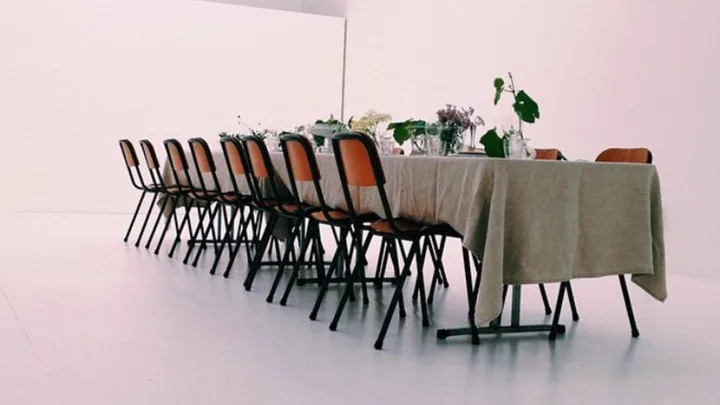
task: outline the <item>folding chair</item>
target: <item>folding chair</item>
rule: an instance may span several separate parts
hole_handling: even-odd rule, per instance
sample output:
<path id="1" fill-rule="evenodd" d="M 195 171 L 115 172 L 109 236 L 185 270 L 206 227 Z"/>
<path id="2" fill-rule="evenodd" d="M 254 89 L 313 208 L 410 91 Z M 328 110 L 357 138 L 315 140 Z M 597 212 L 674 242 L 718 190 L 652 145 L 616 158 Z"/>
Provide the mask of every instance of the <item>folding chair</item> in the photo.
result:
<path id="1" fill-rule="evenodd" d="M 193 207 L 196 208 L 198 215 L 198 223 L 191 236 L 188 242 L 189 246 L 183 261 L 184 265 L 188 263 L 194 249 L 196 245 L 201 245 L 197 248 L 204 251 L 209 243 L 216 243 L 218 239 L 213 225 L 212 218 L 209 214 L 217 201 L 218 192 L 209 193 L 203 189 L 199 179 L 194 182 L 191 177 L 185 152 L 180 142 L 174 139 L 167 139 L 164 143 L 173 177 L 175 184 L 185 187 L 190 187 L 187 193 L 186 210 L 182 223 L 183 224 L 190 220 L 190 215 Z M 174 211 L 178 204 L 178 200 L 173 200 L 170 210 Z M 206 216 L 210 216 L 210 220 L 207 226 L 204 225 Z M 212 235 L 212 239 L 208 238 Z"/>
<path id="2" fill-rule="evenodd" d="M 287 260 L 281 260 L 276 263 L 263 263 L 263 258 L 273 238 L 273 232 L 278 221 L 282 217 L 290 220 L 292 224 L 290 234 L 287 239 L 285 257 L 293 254 L 294 260 L 298 260 L 293 249 L 294 240 L 297 235 L 295 228 L 300 224 L 302 217 L 300 207 L 296 206 L 284 195 L 280 193 L 280 188 L 276 181 L 275 170 L 270 159 L 269 152 L 263 140 L 256 136 L 246 136 L 241 138 L 241 142 L 246 155 L 248 172 L 251 185 L 253 201 L 252 206 L 263 213 L 266 218 L 265 228 L 258 242 L 254 257 L 250 261 L 249 270 L 244 283 L 245 290 L 250 290 L 259 269 L 264 265 L 278 265 L 281 273 Z M 280 260 L 279 242 L 275 238 L 276 250 Z M 273 289 L 267 299 L 272 300 Z"/>
<path id="3" fill-rule="evenodd" d="M 176 234 L 175 241 L 168 257 L 172 257 L 175 249 L 180 240 L 180 237 L 185 224 L 179 225 L 176 213 L 176 209 L 182 201 L 186 201 L 192 188 L 179 185 L 171 185 L 167 184 L 160 170 L 160 163 L 152 143 L 147 140 L 141 140 L 140 143 L 146 163 L 147 169 L 156 188 L 160 194 L 164 196 L 163 207 L 159 213 L 151 236 L 146 243 L 146 249 L 150 247 L 157 225 L 165 213 L 168 201 L 171 203 L 172 207 L 166 220 L 166 227 L 169 226 L 171 221 L 175 222 Z M 162 235 L 153 253 L 158 255 L 167 228 L 164 228 Z M 147 224 L 148 216 L 143 225 L 143 230 Z M 192 227 L 188 222 L 188 228 Z M 155 200 L 153 200 L 153 207 L 155 204 Z"/>
<path id="4" fill-rule="evenodd" d="M 378 350 L 382 349 L 384 339 L 396 308 L 400 304 L 400 316 L 404 318 L 403 297 L 403 288 L 413 261 L 416 261 L 417 278 L 421 306 L 423 327 L 429 326 L 426 293 L 424 283 L 423 263 L 419 260 L 423 243 L 428 243 L 427 237 L 434 235 L 450 237 L 461 237 L 447 225 L 425 225 L 403 218 L 395 218 L 392 213 L 385 189 L 385 176 L 376 147 L 370 138 L 361 133 L 350 132 L 333 136 L 332 143 L 347 206 L 347 211 L 352 223 L 352 240 L 358 252 L 363 252 L 363 231 L 386 238 L 390 242 L 386 247 L 395 266 L 399 267 L 397 247 L 404 240 L 412 243 L 398 280 L 379 334 L 374 346 Z M 375 188 L 378 192 L 382 205 L 385 218 L 366 225 L 356 211 L 349 187 Z M 354 283 L 363 277 L 364 266 L 362 260 L 355 260 L 355 266 L 330 327 L 331 330 L 335 330 Z M 436 263 L 435 249 L 428 249 Z"/>
<path id="5" fill-rule="evenodd" d="M 350 263 L 352 257 L 358 250 L 350 251 L 346 243 L 347 237 L 352 231 L 350 217 L 346 211 L 329 206 L 326 202 L 320 182 L 321 175 L 311 143 L 307 138 L 296 134 L 288 134 L 281 137 L 281 144 L 287 168 L 293 203 L 301 208 L 309 222 L 302 252 L 312 246 L 318 275 L 318 279 L 298 279 L 299 266 L 295 266 L 280 304 L 285 305 L 292 288 L 296 282 L 300 285 L 310 283 L 317 283 L 321 286 L 310 316 L 310 320 L 315 320 L 321 306 L 329 284 L 348 281 L 345 275 L 345 265 Z M 331 226 L 337 244 L 337 248 L 326 274 L 325 270 L 325 263 L 321 260 L 323 249 L 323 245 L 320 235 L 319 225 Z M 317 205 L 310 205 L 304 202 L 298 185 L 311 183 L 317 201 Z M 363 279 L 363 284 L 369 281 L 379 283 L 386 281 L 392 282 L 397 281 L 398 275 L 394 278 L 378 278 L 378 272 L 375 279 Z M 361 215 L 360 222 L 369 222 L 379 219 L 375 214 Z M 367 288 L 365 284 L 363 299 L 365 303 L 369 302 L 366 292 Z M 363 252 L 367 250 L 369 239 L 364 243 Z M 365 255 L 355 258 L 364 262 Z M 386 244 L 383 240 L 382 249 Z M 349 298 L 354 300 L 354 294 Z M 335 230 L 339 230 L 339 236 Z"/>
<path id="6" fill-rule="evenodd" d="M 128 139 L 121 139 L 119 143 L 132 186 L 142 192 L 134 213 L 124 237 L 123 241 L 127 242 L 145 197 L 147 193 L 153 193 L 153 198 L 150 207 L 147 212 L 145 221 L 135 246 L 139 247 L 140 241 L 144 232 L 146 224 L 156 200 L 158 191 L 154 189 L 154 182 L 148 185 L 144 180 L 139 166 L 139 162 L 133 145 Z"/>

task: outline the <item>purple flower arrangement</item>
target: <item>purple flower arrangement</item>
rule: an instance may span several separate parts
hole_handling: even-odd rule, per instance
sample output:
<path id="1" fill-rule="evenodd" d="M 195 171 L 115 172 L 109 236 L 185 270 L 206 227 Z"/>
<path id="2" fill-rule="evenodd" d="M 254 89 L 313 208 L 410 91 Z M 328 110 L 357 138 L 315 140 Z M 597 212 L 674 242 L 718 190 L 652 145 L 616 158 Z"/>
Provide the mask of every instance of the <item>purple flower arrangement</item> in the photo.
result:
<path id="1" fill-rule="evenodd" d="M 473 123 L 474 108 L 470 107 L 466 108 L 459 108 L 455 105 L 447 104 L 446 107 L 437 111 L 438 122 L 443 125 L 449 127 L 456 127 L 462 132 L 470 128 Z"/>

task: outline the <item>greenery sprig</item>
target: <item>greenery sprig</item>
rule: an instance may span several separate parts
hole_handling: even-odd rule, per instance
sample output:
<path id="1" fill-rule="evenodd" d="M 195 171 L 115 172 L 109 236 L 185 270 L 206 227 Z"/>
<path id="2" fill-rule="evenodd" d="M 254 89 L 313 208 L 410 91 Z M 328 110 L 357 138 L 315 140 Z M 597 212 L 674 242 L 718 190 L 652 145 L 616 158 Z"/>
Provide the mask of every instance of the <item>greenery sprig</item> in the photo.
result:
<path id="1" fill-rule="evenodd" d="M 514 81 L 512 73 L 508 73 L 509 83 L 508 85 L 502 77 L 495 78 L 493 84 L 495 91 L 493 103 L 497 106 L 504 92 L 512 94 L 514 100 L 513 105 L 513 109 L 519 119 L 518 133 L 521 138 L 523 137 L 522 128 L 523 122 L 528 123 L 533 123 L 540 118 L 539 105 L 523 90 L 517 90 Z M 503 140 L 508 134 L 503 134 L 503 139 L 498 135 L 497 128 L 492 128 L 481 137 L 480 141 L 489 157 L 505 157 Z"/>

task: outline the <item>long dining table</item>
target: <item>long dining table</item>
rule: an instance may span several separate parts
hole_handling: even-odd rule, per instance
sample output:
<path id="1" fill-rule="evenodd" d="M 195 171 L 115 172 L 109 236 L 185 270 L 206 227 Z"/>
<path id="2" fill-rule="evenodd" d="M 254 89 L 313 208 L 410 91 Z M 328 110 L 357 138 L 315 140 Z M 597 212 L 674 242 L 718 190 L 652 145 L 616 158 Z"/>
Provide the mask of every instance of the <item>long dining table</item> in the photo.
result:
<path id="1" fill-rule="evenodd" d="M 386 179 L 386 190 L 393 214 L 428 224 L 448 224 L 463 236 L 462 244 L 482 262 L 482 276 L 475 305 L 475 319 L 478 325 L 494 321 L 503 310 L 503 285 L 539 284 L 623 274 L 631 275 L 633 282 L 657 300 L 663 301 L 667 298 L 663 221 L 660 184 L 656 166 L 648 164 L 632 164 L 499 159 L 471 157 L 411 156 L 380 156 Z M 328 205 L 342 209 L 346 207 L 334 154 L 317 154 L 323 192 Z M 380 198 L 375 188 L 353 188 L 352 196 L 355 209 L 361 213 L 383 214 Z M 221 152 L 213 152 L 221 191 L 232 191 L 230 173 Z M 276 175 L 287 186 L 288 177 L 282 153 L 270 153 Z M 318 204 L 312 184 L 298 184 L 304 203 Z M 171 185 L 174 181 L 166 162 L 163 179 Z M 245 179 L 239 175 L 236 182 L 247 191 Z M 191 167 L 191 181 L 198 179 L 196 171 Z"/>

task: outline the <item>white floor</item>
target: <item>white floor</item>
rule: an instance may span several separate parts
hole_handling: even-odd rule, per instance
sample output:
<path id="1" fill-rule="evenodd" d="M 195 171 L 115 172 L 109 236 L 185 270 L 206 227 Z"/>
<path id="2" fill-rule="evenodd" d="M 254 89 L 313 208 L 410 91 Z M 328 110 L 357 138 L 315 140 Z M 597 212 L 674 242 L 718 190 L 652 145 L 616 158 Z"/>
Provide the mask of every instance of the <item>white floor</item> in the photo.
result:
<path id="1" fill-rule="evenodd" d="M 288 308 L 264 302 L 273 271 L 262 274 L 251 293 L 243 290 L 244 260 L 240 261 L 231 280 L 207 275 L 208 259 L 195 269 L 165 255 L 158 256 L 121 241 L 128 217 L 117 215 L 16 215 L 0 215 L 0 405 L 62 404 L 79 405 L 90 404 L 285 404 L 290 403 L 379 404 L 394 403 L 423 404 L 493 403 L 516 404 L 720 404 L 720 312 L 717 307 L 720 283 L 670 275 L 668 303 L 660 304 L 632 285 L 631 292 L 642 338 L 631 339 L 617 279 L 584 280 L 573 283 L 582 321 L 573 325 L 566 310 L 562 320 L 569 325 L 568 335 L 551 345 L 544 335 L 485 337 L 481 346 L 472 346 L 466 337 L 437 342 L 434 330 L 439 326 L 462 326 L 465 316 L 465 298 L 458 249 L 450 258 L 451 288 L 440 293 L 434 307 L 432 328 L 422 329 L 416 309 L 410 305 L 406 321 L 392 324 L 382 353 L 371 348 L 391 289 L 371 290 L 373 300 L 367 308 L 353 303 L 336 333 L 326 329 L 338 294 L 332 291 L 317 322 L 307 319 L 316 292 L 314 287 L 296 288 Z M 535 288 L 524 289 L 523 319 L 529 322 L 546 320 Z M 551 299 L 555 298 L 556 286 L 551 286 Z"/>

